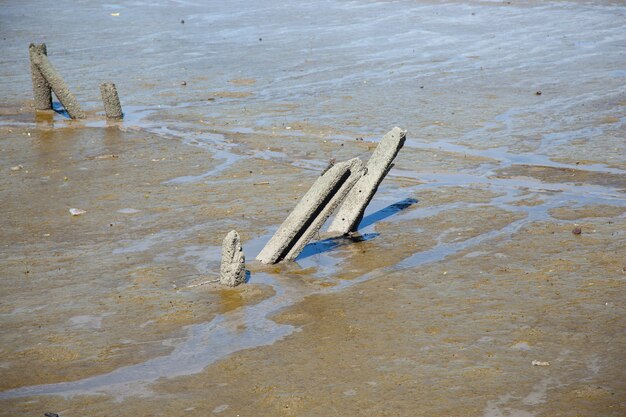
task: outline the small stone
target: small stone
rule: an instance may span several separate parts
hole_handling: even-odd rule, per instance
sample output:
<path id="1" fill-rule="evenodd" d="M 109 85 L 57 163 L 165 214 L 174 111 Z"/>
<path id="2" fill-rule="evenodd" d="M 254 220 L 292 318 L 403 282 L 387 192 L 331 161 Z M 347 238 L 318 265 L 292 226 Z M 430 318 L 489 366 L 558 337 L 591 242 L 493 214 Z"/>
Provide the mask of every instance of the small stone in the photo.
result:
<path id="1" fill-rule="evenodd" d="M 576 235 L 580 235 L 582 233 L 582 229 L 579 227 L 575 227 L 572 231 L 573 234 Z"/>
<path id="2" fill-rule="evenodd" d="M 74 208 L 70 208 L 69 211 L 72 216 L 79 216 L 86 213 L 86 211 L 81 209 Z"/>
<path id="3" fill-rule="evenodd" d="M 538 96 L 542 95 L 542 92 L 540 91 L 536 91 L 535 95 L 536 94 Z"/>
<path id="4" fill-rule="evenodd" d="M 186 81 L 182 81 L 181 84 L 182 86 L 186 86 L 187 85 Z"/>
<path id="5" fill-rule="evenodd" d="M 185 21 L 183 20 L 180 21 L 181 24 L 185 24 Z"/>
<path id="6" fill-rule="evenodd" d="M 225 404 L 218 406 L 213 409 L 212 413 L 217 414 L 222 412 L 228 409 L 229 407 L 229 405 L 228 404 Z"/>

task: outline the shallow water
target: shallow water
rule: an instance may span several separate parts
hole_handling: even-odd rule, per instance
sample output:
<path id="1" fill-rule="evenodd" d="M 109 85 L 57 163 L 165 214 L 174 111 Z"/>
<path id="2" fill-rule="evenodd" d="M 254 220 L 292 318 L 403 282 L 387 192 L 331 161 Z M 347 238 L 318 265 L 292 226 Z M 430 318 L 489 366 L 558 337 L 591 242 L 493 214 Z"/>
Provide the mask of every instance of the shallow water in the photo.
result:
<path id="1" fill-rule="evenodd" d="M 159 379 L 195 374 L 237 351 L 273 344 L 302 329 L 295 325 L 275 323 L 271 317 L 315 294 L 331 294 L 405 270 L 407 274 L 490 242 L 507 242 L 532 224 L 577 222 L 553 217 L 553 209 L 598 206 L 626 207 L 626 170 L 624 54 L 624 5 L 619 3 L 546 2 L 398 2 L 323 1 L 301 2 L 285 7 L 282 2 L 135 2 L 123 5 L 58 2 L 4 3 L 0 11 L 0 32 L 5 52 L 0 60 L 2 129 L 41 132 L 117 128 L 130 137 L 137 131 L 212 153 L 213 163 L 205 168 L 199 163 L 159 184 L 170 192 L 177 187 L 231 187 L 237 172 L 259 162 L 316 173 L 325 167 L 329 158 L 351 152 L 366 159 L 378 138 L 396 124 L 408 130 L 407 144 L 365 215 L 360 239 L 322 240 L 308 245 L 295 264 L 273 272 L 253 263 L 250 283 L 270 286 L 276 294 L 258 303 L 221 313 L 210 321 L 191 324 L 179 335 L 161 341 L 174 347 L 168 354 L 76 381 L 20 387 L 0 393 L 0 399 L 47 394 L 69 396 L 98 393 L 120 398 L 153 395 L 150 386 Z M 158 231 L 142 237 L 128 236 L 112 243 L 111 255 L 143 255 L 142 262 L 166 265 L 174 260 L 201 274 L 219 267 L 219 245 L 188 242 L 194 236 L 212 228 L 211 222 L 201 221 L 180 228 L 161 224 Z M 25 109 L 31 96 L 27 57 L 27 43 L 43 41 L 48 45 L 49 56 L 90 115 L 86 121 L 70 121 L 61 113 L 35 118 Z M 395 254 L 391 264 L 381 259 L 365 266 L 355 265 L 356 247 L 387 248 L 389 238 L 378 228 L 408 228 L 421 238 L 425 226 L 415 226 L 439 216 L 449 217 L 444 230 L 428 230 L 434 240 L 429 247 Z M 511 213 L 510 222 L 486 227 L 475 235 L 449 240 L 464 227 L 453 225 L 457 211 L 498 209 Z M 125 112 L 124 122 L 103 121 L 98 86 L 101 81 L 116 82 Z M 262 232 L 252 234 L 244 243 L 247 259 L 252 260 L 279 225 L 268 223 L 260 216 L 252 221 Z M 272 211 L 271 190 L 256 189 L 236 197 L 239 204 Z M 433 203 L 421 195 L 450 188 L 453 201 Z M 509 397 L 503 396 L 485 406 L 485 415 L 497 415 Z M 492 194 L 481 201 L 455 196 L 459 189 Z M 540 404 L 547 388 L 526 401 L 528 406 Z M 354 278 L 338 278 L 344 270 L 360 271 Z M 133 212 L 140 222 L 148 222 L 148 214 Z M 238 220 L 227 218 L 218 220 L 235 228 Z M 298 270 L 304 271 L 301 282 L 292 278 Z M 297 198 L 304 189 L 288 190 Z M 355 149 L 354 138 L 366 139 Z M 310 177 L 303 176 L 299 184 L 308 184 Z M 533 197 L 537 204 L 520 204 Z M 167 207 L 177 209 L 174 197 Z"/>

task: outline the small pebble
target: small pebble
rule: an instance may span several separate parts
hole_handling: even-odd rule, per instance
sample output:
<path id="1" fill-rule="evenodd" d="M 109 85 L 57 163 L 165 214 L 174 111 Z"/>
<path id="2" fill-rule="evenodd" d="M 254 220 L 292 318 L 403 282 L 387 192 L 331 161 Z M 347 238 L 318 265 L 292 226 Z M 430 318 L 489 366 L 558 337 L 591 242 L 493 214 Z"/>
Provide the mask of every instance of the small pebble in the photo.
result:
<path id="1" fill-rule="evenodd" d="M 181 20 L 180 23 L 183 24 L 186 22 L 183 20 Z"/>
<path id="2" fill-rule="evenodd" d="M 181 84 L 182 86 L 186 86 L 187 85 L 186 81 L 182 81 Z"/>
<path id="3" fill-rule="evenodd" d="M 580 235 L 582 233 L 582 229 L 579 227 L 575 227 L 572 231 L 573 234 L 576 235 Z"/>
<path id="4" fill-rule="evenodd" d="M 72 216 L 79 216 L 86 213 L 86 211 L 81 209 L 74 208 L 70 208 L 69 211 Z"/>
<path id="5" fill-rule="evenodd" d="M 541 91 L 537 91 L 535 94 L 538 96 L 542 95 L 542 92 Z"/>

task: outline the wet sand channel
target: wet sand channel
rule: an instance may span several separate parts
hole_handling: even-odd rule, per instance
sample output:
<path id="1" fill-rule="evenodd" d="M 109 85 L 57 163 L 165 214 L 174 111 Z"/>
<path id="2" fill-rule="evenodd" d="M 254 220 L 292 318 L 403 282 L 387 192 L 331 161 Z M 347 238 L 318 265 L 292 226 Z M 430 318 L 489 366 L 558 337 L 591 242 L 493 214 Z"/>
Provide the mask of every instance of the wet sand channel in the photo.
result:
<path id="1" fill-rule="evenodd" d="M 295 416 L 358 415 L 385 416 L 620 416 L 626 414 L 626 308 L 626 168 L 623 4 L 564 2 L 305 2 L 286 8 L 275 1 L 222 3 L 184 1 L 159 4 L 49 4 L 37 1 L 24 5 L 8 1 L 0 11 L 0 31 L 7 52 L 0 62 L 1 253 L 0 258 L 0 416 L 56 414 L 63 416 L 146 415 Z M 266 266 L 252 260 L 331 159 L 368 158 L 381 136 L 395 125 L 408 129 L 407 141 L 366 212 L 356 237 L 312 241 L 295 262 Z M 49 55 L 87 111 L 87 119 L 71 121 L 61 112 L 33 112 L 27 45 L 47 42 Z M 221 240 L 231 228 L 240 232 L 250 272 L 249 283 L 230 290 L 218 286 Z M 126 117 L 121 122 L 105 122 L 96 86 L 103 80 L 117 83 Z M 72 217 L 70 207 L 85 211 Z"/>

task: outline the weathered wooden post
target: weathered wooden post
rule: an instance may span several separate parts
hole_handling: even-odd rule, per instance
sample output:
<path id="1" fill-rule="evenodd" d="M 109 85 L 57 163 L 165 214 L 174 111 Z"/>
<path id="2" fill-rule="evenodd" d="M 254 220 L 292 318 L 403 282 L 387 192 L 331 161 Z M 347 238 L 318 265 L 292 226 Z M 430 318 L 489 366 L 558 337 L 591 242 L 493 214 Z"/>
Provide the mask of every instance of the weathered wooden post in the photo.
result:
<path id="1" fill-rule="evenodd" d="M 364 174 L 365 170 L 361 159 L 355 158 L 350 160 L 336 164 L 319 177 L 279 228 L 256 258 L 263 263 L 271 264 L 286 260 L 295 260 L 308 242 L 322 226 L 327 219 L 346 196 L 350 190 Z"/>
<path id="2" fill-rule="evenodd" d="M 366 174 L 362 176 L 346 197 L 344 202 L 330 226 L 327 232 L 332 236 L 341 236 L 357 230 L 359 224 L 363 217 L 365 210 L 378 188 L 378 187 L 392 166 L 392 163 L 397 154 L 404 144 L 406 136 L 406 131 L 396 127 L 385 135 L 376 148 L 366 165 L 367 170 Z"/>
<path id="3" fill-rule="evenodd" d="M 52 91 L 50 85 L 33 61 L 33 54 L 38 53 L 45 55 L 47 55 L 47 48 L 45 43 L 38 45 L 31 43 L 29 46 L 29 51 L 31 74 L 32 84 L 33 88 L 34 104 L 36 110 L 52 110 Z"/>
<path id="4" fill-rule="evenodd" d="M 243 252 L 240 238 L 238 234 L 234 229 L 228 233 L 223 241 L 220 274 L 220 284 L 234 287 L 244 282 L 246 278 L 245 261 L 245 257 Z"/>
<path id="5" fill-rule="evenodd" d="M 105 82 L 100 84 L 100 88 L 102 99 L 104 106 L 106 117 L 109 119 L 123 119 L 123 114 L 122 109 L 116 87 L 114 83 Z"/>
<path id="6" fill-rule="evenodd" d="M 38 51 L 33 51 L 31 58 L 32 61 L 51 87 L 57 97 L 69 115 L 73 119 L 82 118 L 86 117 L 74 95 L 72 94 L 64 81 L 50 62 L 47 56 Z"/>

